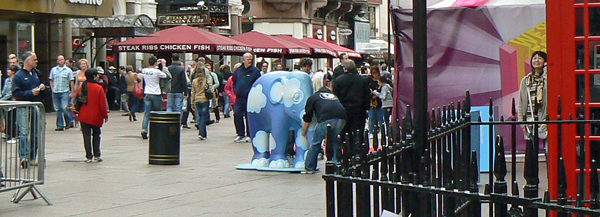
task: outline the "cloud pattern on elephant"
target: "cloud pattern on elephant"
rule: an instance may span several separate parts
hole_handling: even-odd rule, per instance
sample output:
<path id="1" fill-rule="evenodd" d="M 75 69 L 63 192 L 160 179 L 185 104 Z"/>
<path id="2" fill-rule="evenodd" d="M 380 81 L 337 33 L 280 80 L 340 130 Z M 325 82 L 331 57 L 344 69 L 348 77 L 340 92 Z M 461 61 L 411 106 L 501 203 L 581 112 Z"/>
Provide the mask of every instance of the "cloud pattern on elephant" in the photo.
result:
<path id="1" fill-rule="evenodd" d="M 286 79 L 288 78 L 282 78 L 280 82 L 274 83 L 269 94 L 271 100 L 276 103 L 283 103 L 287 107 L 291 107 L 292 105 L 301 103 L 305 96 L 301 89 L 301 81 L 296 78 Z"/>
<path id="2" fill-rule="evenodd" d="M 257 114 L 261 112 L 261 109 L 265 107 L 267 102 L 267 98 L 265 94 L 263 92 L 263 86 L 260 84 L 253 87 L 252 87 L 249 93 L 248 99 L 252 99 L 253 100 L 248 100 L 247 105 L 247 111 L 250 112 L 257 113 Z"/>

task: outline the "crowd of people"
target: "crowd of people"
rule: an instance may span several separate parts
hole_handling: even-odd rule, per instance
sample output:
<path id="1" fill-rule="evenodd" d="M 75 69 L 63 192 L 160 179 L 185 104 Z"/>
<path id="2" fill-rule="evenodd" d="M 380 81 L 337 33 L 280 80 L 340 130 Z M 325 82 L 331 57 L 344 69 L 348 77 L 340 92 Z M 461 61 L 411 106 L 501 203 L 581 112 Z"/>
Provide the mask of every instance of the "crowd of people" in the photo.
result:
<path id="1" fill-rule="evenodd" d="M 4 82 L 1 100 L 13 100 L 41 102 L 49 95 L 57 114 L 55 131 L 61 131 L 80 126 L 84 140 L 86 162 L 102 161 L 100 145 L 101 126 L 108 121 L 108 113 L 112 110 L 121 110 L 132 122 L 137 121 L 137 112 L 144 112 L 141 128 L 141 139 L 148 139 L 148 132 L 150 112 L 162 110 L 181 113 L 181 128 L 191 129 L 189 123 L 193 123 L 198 131 L 198 138 L 205 141 L 208 137 L 207 126 L 221 122 L 221 112 L 225 118 L 233 117 L 236 136 L 234 142 L 241 143 L 250 141 L 246 111 L 248 95 L 253 83 L 261 76 L 272 71 L 284 70 L 282 65 L 278 64 L 270 71 L 268 62 L 260 61 L 255 64 L 254 54 L 247 53 L 242 56 L 242 61 L 231 66 L 227 65 L 209 64 L 204 57 L 200 57 L 186 66 L 180 59 L 179 54 L 172 54 L 170 66 L 165 59 L 150 56 L 147 67 L 136 70 L 131 66 L 109 66 L 107 70 L 101 67 L 91 68 L 87 59 L 81 59 L 76 62 L 61 55 L 57 56 L 57 65 L 50 70 L 48 76 L 43 76 L 37 69 L 37 55 L 31 51 L 23 54 L 23 65 L 14 54 L 9 57 L 8 77 Z M 363 131 L 367 120 L 369 129 L 373 129 L 376 125 L 382 128 L 388 124 L 391 107 L 393 103 L 392 96 L 393 88 L 392 79 L 385 65 L 374 64 L 370 66 L 356 67 L 355 62 L 342 53 L 339 66 L 313 72 L 313 61 L 309 58 L 302 58 L 292 70 L 303 72 L 311 75 L 314 94 L 308 100 L 303 119 L 306 125 L 315 117 L 318 122 L 315 135 L 310 141 L 311 147 L 307 156 L 306 170 L 315 172 L 317 155 L 322 152 L 321 145 L 327 125 L 331 125 L 337 134 Z M 21 166 L 25 168 L 36 163 L 35 154 L 33 126 L 35 121 L 18 120 L 22 117 L 28 117 L 27 110 L 20 109 L 5 113 L 2 126 L 10 143 L 20 142 Z M 16 125 L 15 123 L 30 123 L 32 126 Z M 366 67 L 365 75 L 358 72 Z M 194 118 L 188 122 L 190 112 Z M 166 95 L 166 106 L 162 105 Z M 304 136 L 307 129 L 303 129 Z"/>

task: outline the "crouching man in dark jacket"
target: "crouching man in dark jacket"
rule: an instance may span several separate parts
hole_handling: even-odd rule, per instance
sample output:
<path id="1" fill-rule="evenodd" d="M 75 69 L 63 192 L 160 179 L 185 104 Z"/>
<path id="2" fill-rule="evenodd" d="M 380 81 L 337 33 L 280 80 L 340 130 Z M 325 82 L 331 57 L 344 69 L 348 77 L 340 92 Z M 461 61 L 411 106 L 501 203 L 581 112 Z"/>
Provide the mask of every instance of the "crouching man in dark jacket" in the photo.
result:
<path id="1" fill-rule="evenodd" d="M 340 134 L 346 122 L 346 111 L 338 99 L 333 93 L 330 88 L 330 83 L 331 75 L 320 72 L 316 72 L 313 77 L 313 86 L 318 91 L 308 98 L 305 108 L 305 113 L 303 117 L 302 135 L 306 136 L 310 123 L 313 119 L 313 115 L 316 117 L 317 121 L 313 138 L 309 140 L 310 142 L 310 147 L 306 156 L 305 172 L 310 174 L 315 173 L 317 165 L 317 157 L 321 150 L 321 144 L 327 133 L 327 126 L 331 126 L 331 129 L 336 136 Z M 333 141 L 326 141 L 333 146 L 333 150 L 336 150 L 338 139 L 333 139 Z M 335 156 L 333 160 L 335 161 Z"/>

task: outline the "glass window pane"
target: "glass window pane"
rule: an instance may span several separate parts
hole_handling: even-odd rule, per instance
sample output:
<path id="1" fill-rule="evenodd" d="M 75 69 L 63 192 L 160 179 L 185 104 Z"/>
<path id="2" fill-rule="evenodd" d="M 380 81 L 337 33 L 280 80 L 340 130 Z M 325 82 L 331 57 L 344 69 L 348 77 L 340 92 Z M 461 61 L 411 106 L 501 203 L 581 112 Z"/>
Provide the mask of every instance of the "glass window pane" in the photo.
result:
<path id="1" fill-rule="evenodd" d="M 577 95 L 577 102 L 583 102 L 584 100 L 584 91 L 585 86 L 584 83 L 584 75 L 580 74 L 579 74 L 577 75 L 576 76 Z"/>
<path id="2" fill-rule="evenodd" d="M 584 47 L 584 42 L 582 41 L 576 41 L 576 69 L 584 69 L 585 52 Z"/>
<path id="3" fill-rule="evenodd" d="M 590 102 L 600 102 L 600 74 L 591 74 L 590 77 L 590 90 L 589 94 L 590 98 Z M 600 115 L 598 115 L 597 118 L 600 118 Z"/>
<path id="4" fill-rule="evenodd" d="M 590 108 L 590 116 L 589 116 L 591 120 L 596 120 L 600 119 L 600 108 Z M 591 123 L 590 125 L 591 129 L 591 135 L 597 136 L 595 135 L 600 135 L 600 124 Z"/>
<path id="5" fill-rule="evenodd" d="M 600 8 L 596 7 L 592 8 L 589 8 L 589 35 L 593 35 L 595 36 L 600 35 Z"/>
<path id="6" fill-rule="evenodd" d="M 600 41 L 590 41 L 589 44 L 589 61 L 590 61 L 589 65 L 589 69 L 600 69 Z"/>
<path id="7" fill-rule="evenodd" d="M 584 34 L 584 17 L 583 8 L 576 8 L 575 14 L 576 26 L 576 36 L 583 36 Z"/>

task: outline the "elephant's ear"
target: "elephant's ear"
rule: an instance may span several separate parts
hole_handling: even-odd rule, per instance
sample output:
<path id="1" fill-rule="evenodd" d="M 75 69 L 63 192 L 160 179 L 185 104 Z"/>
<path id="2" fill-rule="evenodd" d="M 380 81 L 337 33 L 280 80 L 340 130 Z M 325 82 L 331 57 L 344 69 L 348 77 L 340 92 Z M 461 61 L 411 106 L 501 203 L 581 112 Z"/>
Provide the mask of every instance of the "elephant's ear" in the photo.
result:
<path id="1" fill-rule="evenodd" d="M 269 97 L 273 104 L 277 104 L 281 103 L 284 97 L 284 93 L 283 86 L 281 82 L 277 81 L 278 82 L 273 83 L 269 95 L 271 97 Z"/>

